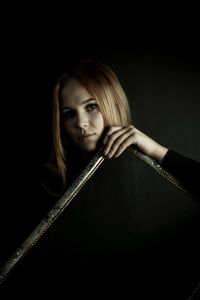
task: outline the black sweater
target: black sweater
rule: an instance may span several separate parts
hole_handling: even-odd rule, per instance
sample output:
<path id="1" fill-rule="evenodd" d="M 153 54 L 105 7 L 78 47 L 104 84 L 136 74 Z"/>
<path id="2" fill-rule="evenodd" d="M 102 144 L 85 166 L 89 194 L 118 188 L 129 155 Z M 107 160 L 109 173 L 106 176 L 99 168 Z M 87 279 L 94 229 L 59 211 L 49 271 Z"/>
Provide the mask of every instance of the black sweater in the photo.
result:
<path id="1" fill-rule="evenodd" d="M 162 167 L 166 170 L 173 176 L 182 184 L 192 197 L 196 199 L 200 199 L 199 183 L 200 175 L 200 163 L 175 151 L 169 149 L 164 158 L 162 163 Z M 59 193 L 61 190 L 61 183 L 58 177 L 55 176 L 49 169 L 43 168 L 41 174 L 42 172 L 41 178 L 41 182 L 45 182 L 46 186 L 54 193 Z M 73 174 L 70 184 L 75 180 L 78 175 L 85 166 L 80 166 L 79 164 L 79 169 L 76 165 L 75 172 L 73 169 L 72 176 Z M 53 197 L 52 201 L 55 201 L 55 197 Z"/>
<path id="2" fill-rule="evenodd" d="M 178 180 L 182 183 L 182 184 L 194 198 L 199 199 L 200 199 L 199 183 L 200 175 L 200 163 L 194 160 L 176 152 L 170 149 L 166 154 L 163 160 L 162 166 L 165 169 Z"/>
<path id="3" fill-rule="evenodd" d="M 198 241 L 199 231 L 199 218 L 198 205 L 194 204 L 192 200 L 180 196 L 171 190 L 161 199 L 162 191 L 156 191 L 147 181 L 152 172 L 135 157 L 131 157 L 126 152 L 117 159 L 106 160 L 97 170 L 71 203 L 62 213 L 53 225 L 47 231 L 45 235 L 32 251 L 13 277 L 18 287 L 24 285 L 26 281 L 35 283 L 35 277 L 43 286 L 60 285 L 63 279 L 69 291 L 73 292 L 83 284 L 88 291 L 92 285 L 96 291 L 104 289 L 107 285 L 113 297 L 113 292 L 117 295 L 120 288 L 127 296 L 131 294 L 142 299 L 152 298 L 157 299 L 186 299 L 182 294 L 191 293 L 193 282 L 199 278 L 199 245 Z M 198 179 L 200 172 L 200 164 L 169 149 L 163 161 L 163 167 L 185 186 L 191 194 L 198 196 Z M 34 186 L 25 193 L 24 208 L 27 220 L 23 220 L 22 226 L 23 240 L 57 201 L 55 196 L 50 197 L 43 187 L 34 193 L 29 192 L 34 190 Z M 56 193 L 60 183 L 48 168 L 42 175 L 42 180 Z M 161 182 L 159 176 L 152 176 L 154 185 Z M 12 228 L 12 240 L 17 237 L 16 245 L 18 245 L 19 237 L 18 231 L 14 236 Z M 167 184 L 162 184 L 163 194 L 168 189 Z M 17 215 L 17 226 L 19 222 L 19 215 Z M 159 294 L 159 298 L 155 298 L 155 294 Z M 163 294 L 167 294 L 168 297 L 163 298 Z M 15 224 L 14 217 L 11 224 Z M 35 208 L 30 207 L 32 202 Z M 183 207 L 189 208 L 184 210 Z"/>

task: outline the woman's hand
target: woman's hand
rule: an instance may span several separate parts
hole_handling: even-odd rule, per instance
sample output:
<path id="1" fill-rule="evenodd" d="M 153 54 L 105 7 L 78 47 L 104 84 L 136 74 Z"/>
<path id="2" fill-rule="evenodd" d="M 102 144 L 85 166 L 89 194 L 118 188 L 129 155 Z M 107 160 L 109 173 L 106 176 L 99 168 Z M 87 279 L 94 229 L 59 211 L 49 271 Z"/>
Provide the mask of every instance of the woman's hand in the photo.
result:
<path id="1" fill-rule="evenodd" d="M 161 163 L 168 149 L 159 144 L 143 133 L 137 129 L 132 125 L 125 127 L 110 127 L 106 133 L 103 142 L 105 146 L 104 150 L 104 154 L 107 158 L 118 157 L 121 155 L 126 148 L 133 144 L 141 151 L 145 154 L 155 159 L 160 163 Z"/>

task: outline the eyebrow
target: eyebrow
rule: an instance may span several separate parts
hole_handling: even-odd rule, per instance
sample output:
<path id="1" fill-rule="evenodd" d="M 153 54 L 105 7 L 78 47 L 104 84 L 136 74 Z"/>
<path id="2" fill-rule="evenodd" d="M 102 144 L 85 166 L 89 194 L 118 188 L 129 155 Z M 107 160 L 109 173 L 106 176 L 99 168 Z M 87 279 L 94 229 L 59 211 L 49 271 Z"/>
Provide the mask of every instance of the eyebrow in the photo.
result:
<path id="1" fill-rule="evenodd" d="M 89 98 L 87 99 L 83 101 L 82 101 L 81 105 L 85 104 L 91 101 L 97 101 L 93 98 Z M 72 109 L 70 107 L 64 106 L 66 107 L 62 107 L 62 110 L 68 109 Z"/>

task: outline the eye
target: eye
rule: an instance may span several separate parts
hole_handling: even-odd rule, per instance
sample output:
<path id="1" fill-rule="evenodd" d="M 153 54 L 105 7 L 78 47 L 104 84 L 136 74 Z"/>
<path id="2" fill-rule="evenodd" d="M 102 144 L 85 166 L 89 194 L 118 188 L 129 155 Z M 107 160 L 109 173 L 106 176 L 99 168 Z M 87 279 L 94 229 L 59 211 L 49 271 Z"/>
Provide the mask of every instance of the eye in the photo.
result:
<path id="1" fill-rule="evenodd" d="M 64 117 L 67 118 L 73 118 L 75 115 L 75 111 L 71 110 L 67 110 L 69 111 L 65 111 L 63 114 Z"/>
<path id="2" fill-rule="evenodd" d="M 91 111 L 95 110 L 97 108 L 97 104 L 89 104 L 86 106 L 86 110 L 90 112 Z"/>

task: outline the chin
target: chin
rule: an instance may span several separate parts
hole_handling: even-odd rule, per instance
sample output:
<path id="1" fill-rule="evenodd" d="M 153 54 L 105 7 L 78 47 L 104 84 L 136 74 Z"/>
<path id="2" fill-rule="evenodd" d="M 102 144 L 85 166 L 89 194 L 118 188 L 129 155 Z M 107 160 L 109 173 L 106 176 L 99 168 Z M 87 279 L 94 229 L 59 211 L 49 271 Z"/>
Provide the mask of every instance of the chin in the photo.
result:
<path id="1" fill-rule="evenodd" d="M 82 145 L 81 150 L 82 150 L 86 152 L 91 152 L 95 151 L 97 147 L 96 144 L 89 144 L 87 145 Z"/>

